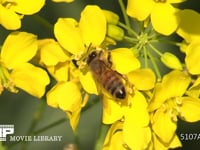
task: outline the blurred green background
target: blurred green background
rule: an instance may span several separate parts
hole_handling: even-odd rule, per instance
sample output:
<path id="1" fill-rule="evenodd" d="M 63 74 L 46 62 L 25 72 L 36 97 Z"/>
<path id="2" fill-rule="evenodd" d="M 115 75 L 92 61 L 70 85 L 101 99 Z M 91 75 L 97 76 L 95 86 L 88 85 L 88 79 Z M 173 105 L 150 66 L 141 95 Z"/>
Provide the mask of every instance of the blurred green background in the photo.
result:
<path id="1" fill-rule="evenodd" d="M 39 100 L 21 91 L 17 94 L 13 94 L 9 92 L 5 91 L 0 96 L 0 124 L 15 124 L 15 131 L 14 135 L 26 135 L 31 125 L 36 110 L 42 106 L 44 107 L 42 112 L 41 118 L 36 126 L 36 131 L 41 129 L 46 126 L 66 117 L 64 112 L 61 111 L 42 104 L 43 100 Z M 78 21 L 80 17 L 80 13 L 87 4 L 98 4 L 101 8 L 106 9 L 113 11 L 117 13 L 121 16 L 121 12 L 117 0 L 75 0 L 75 2 L 69 4 L 61 3 L 54 3 L 49 0 L 47 0 L 45 6 L 39 13 L 39 15 L 49 21 L 52 25 L 56 22 L 59 17 L 71 17 L 76 18 Z M 101 101 L 100 101 L 94 105 L 94 106 L 82 113 L 78 128 L 78 134 L 81 150 L 93 150 L 95 142 L 96 137 L 98 136 L 99 126 L 101 122 L 102 106 Z M 62 150 L 66 144 L 73 143 L 77 140 L 72 131 L 67 120 L 66 120 L 53 127 L 38 134 L 39 135 L 47 135 L 52 136 L 57 135 L 62 136 L 62 142 L 29 142 L 26 150 L 50 150 L 48 149 Z M 39 38 L 43 38 L 54 37 L 53 31 L 48 29 L 36 21 L 34 16 L 25 16 L 22 22 L 22 28 L 19 30 L 30 32 L 38 35 Z M 179 135 L 182 133 L 196 133 L 200 134 L 200 123 L 186 123 L 179 120 L 178 125 L 177 134 Z M 180 150 L 199 150 L 200 146 L 200 139 L 198 140 L 182 140 L 183 148 L 180 148 Z M 180 6 L 183 8 L 192 8 L 199 12 L 200 10 L 199 0 L 189 0 Z M 21 143 L 17 144 L 9 143 L 4 143 L 11 145 L 9 150 L 20 150 L 24 147 Z M 1 34 L 0 39 L 1 43 L 5 38 L 9 32 L 0 27 L 0 32 Z M 123 21 L 122 16 L 120 21 Z"/>

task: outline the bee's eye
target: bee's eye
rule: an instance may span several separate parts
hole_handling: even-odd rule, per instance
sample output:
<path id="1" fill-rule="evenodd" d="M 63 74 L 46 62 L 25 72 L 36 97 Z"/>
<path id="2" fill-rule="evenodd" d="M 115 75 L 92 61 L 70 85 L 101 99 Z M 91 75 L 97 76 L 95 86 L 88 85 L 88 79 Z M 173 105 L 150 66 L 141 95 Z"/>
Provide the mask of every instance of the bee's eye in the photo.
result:
<path id="1" fill-rule="evenodd" d="M 95 58 L 97 55 L 97 53 L 96 52 L 92 52 L 90 55 L 91 58 Z"/>
<path id="2" fill-rule="evenodd" d="M 88 58 L 87 63 L 89 64 L 97 55 L 97 53 L 95 51 L 91 53 Z"/>

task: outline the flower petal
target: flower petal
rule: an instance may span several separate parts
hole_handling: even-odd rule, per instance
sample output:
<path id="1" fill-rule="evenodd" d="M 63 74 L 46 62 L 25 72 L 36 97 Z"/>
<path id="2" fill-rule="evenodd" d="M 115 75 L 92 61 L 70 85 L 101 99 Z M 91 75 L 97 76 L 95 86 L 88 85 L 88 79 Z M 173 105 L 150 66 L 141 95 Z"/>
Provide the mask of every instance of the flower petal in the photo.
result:
<path id="1" fill-rule="evenodd" d="M 1 5 L 0 6 L 0 24 L 5 28 L 9 30 L 15 30 L 20 28 L 21 26 L 21 20 L 19 16 L 20 15 L 18 15 L 13 11 L 9 9 L 7 9 Z"/>
<path id="2" fill-rule="evenodd" d="M 181 11 L 177 14 L 180 18 L 180 21 L 179 26 L 177 30 L 177 34 L 184 38 L 188 43 L 200 38 L 200 32 L 199 28 L 200 24 L 200 14 L 197 12 L 193 10 L 187 9 L 185 9 Z"/>
<path id="3" fill-rule="evenodd" d="M 138 59 L 134 56 L 131 50 L 127 48 L 118 48 L 116 49 L 115 49 L 111 51 L 112 67 L 113 69 L 122 74 L 126 74 L 134 70 L 139 68 L 140 67 L 140 63 Z"/>
<path id="4" fill-rule="evenodd" d="M 68 81 L 69 73 L 69 63 L 67 62 L 63 62 L 65 63 L 58 63 L 57 65 L 53 66 L 47 66 L 47 69 L 50 74 L 58 81 Z"/>
<path id="5" fill-rule="evenodd" d="M 77 109 L 76 111 L 72 112 L 66 112 L 67 115 L 69 119 L 70 123 L 71 126 L 73 131 L 75 132 L 76 129 L 78 125 L 80 117 L 81 109 L 82 108 Z"/>
<path id="6" fill-rule="evenodd" d="M 154 133 L 153 135 L 153 143 L 154 145 L 153 146 L 155 150 L 167 150 L 172 148 L 173 149 L 179 147 L 183 146 L 182 145 L 177 135 L 175 135 L 171 141 L 169 141 L 171 142 L 167 144 L 162 142 L 159 138 L 160 137 L 157 137 Z"/>
<path id="7" fill-rule="evenodd" d="M 167 74 L 163 77 L 163 80 L 161 84 L 159 83 L 156 84 L 154 96 L 149 106 L 149 110 L 152 111 L 160 107 L 167 99 L 175 97 L 181 97 L 185 92 L 190 83 L 191 80 L 189 76 L 183 72 L 176 70 L 174 70 Z"/>
<path id="8" fill-rule="evenodd" d="M 168 144 L 172 139 L 175 133 L 177 126 L 176 127 L 176 122 L 175 122 L 171 119 L 170 112 L 168 109 L 167 111 L 162 107 L 158 109 L 154 115 L 152 119 L 152 127 L 157 136 L 162 140 L 162 142 L 166 143 Z M 167 129 L 166 127 L 167 124 Z"/>
<path id="9" fill-rule="evenodd" d="M 54 26 L 54 32 L 55 36 L 58 41 L 65 49 L 66 50 L 71 53 L 76 55 L 83 51 L 85 49 L 83 40 L 82 39 L 80 32 L 80 28 L 79 30 L 77 21 L 72 18 L 59 18 L 55 25 Z"/>
<path id="10" fill-rule="evenodd" d="M 125 108 L 125 120 L 124 124 L 123 133 L 124 139 L 127 145 L 132 149 L 137 150 L 146 149 L 151 139 L 151 132 L 149 126 L 148 128 L 149 120 L 149 115 L 147 111 L 147 103 L 145 98 L 140 92 L 136 91 L 135 90 L 135 94 L 132 98 L 132 105 L 129 107 Z"/>
<path id="11" fill-rule="evenodd" d="M 200 120 L 200 99 L 189 97 L 183 97 L 181 98 L 182 100 L 182 104 L 180 108 L 180 113 L 181 111 L 180 117 L 184 120 L 188 122 L 195 122 Z"/>
<path id="12" fill-rule="evenodd" d="M 150 14 L 155 3 L 153 0 L 128 0 L 127 8 L 126 11 L 128 15 L 141 21 L 145 20 Z"/>
<path id="13" fill-rule="evenodd" d="M 135 87 L 140 90 L 147 90 L 152 89 L 155 85 L 156 78 L 154 72 L 150 69 L 139 69 L 135 70 L 129 73 L 128 76 L 129 81 L 134 84 Z"/>
<path id="14" fill-rule="evenodd" d="M 95 94 L 98 95 L 97 86 L 94 80 L 90 71 L 89 71 L 85 74 L 84 75 L 81 71 L 80 74 L 79 78 L 80 76 L 80 81 L 85 91 L 86 91 L 91 94 Z"/>
<path id="15" fill-rule="evenodd" d="M 82 98 L 79 87 L 73 82 L 71 81 L 67 82 L 60 82 L 55 85 L 47 94 L 47 104 L 53 107 L 58 107 L 62 109 L 63 111 L 68 112 L 74 113 L 76 111 L 80 109 L 81 105 Z"/>
<path id="16" fill-rule="evenodd" d="M 111 124 L 121 119 L 123 115 L 123 111 L 121 105 L 117 104 L 113 99 L 109 99 L 108 97 L 104 96 L 103 101 L 103 115 L 102 122 L 105 124 Z"/>
<path id="17" fill-rule="evenodd" d="M 91 45 L 91 43 L 93 47 L 98 47 L 103 41 L 105 37 L 106 33 L 106 19 L 103 12 L 98 6 L 94 5 L 87 5 L 83 11 L 82 11 L 81 15 L 80 24 L 79 22 L 81 33 L 81 34 L 84 40 L 84 44 L 87 46 Z"/>
<path id="18" fill-rule="evenodd" d="M 46 86 L 48 85 L 50 81 L 47 73 L 42 69 L 33 65 L 28 63 L 23 63 L 25 64 L 22 64 L 13 70 L 11 74 L 11 78 L 13 79 L 14 84 L 18 87 L 22 89 L 28 93 L 32 95 L 40 98 L 41 97 L 44 95 Z"/>
<path id="19" fill-rule="evenodd" d="M 151 131 L 149 127 L 142 127 L 134 125 L 135 124 L 128 125 L 125 121 L 123 133 L 124 140 L 129 147 L 134 150 L 138 150 L 147 149 L 149 143 L 151 139 Z M 132 127 L 130 126 L 132 125 Z"/>
<path id="20" fill-rule="evenodd" d="M 39 40 L 40 57 L 40 63 L 45 64 L 47 66 L 53 66 L 60 62 L 64 62 L 71 59 L 68 57 L 70 56 L 66 55 L 66 51 L 65 53 L 64 51 L 57 42 L 52 39 L 42 39 L 44 40 Z"/>
<path id="21" fill-rule="evenodd" d="M 40 11 L 40 9 L 44 6 L 45 2 L 45 0 L 30 1 L 24 0 L 15 0 L 14 3 L 15 1 L 16 5 L 12 5 L 11 8 L 13 10 L 21 14 L 30 15 L 31 15 L 39 11 Z"/>
<path id="22" fill-rule="evenodd" d="M 1 55 L 2 60 L 6 66 L 6 67 L 10 69 L 14 68 L 18 66 L 22 63 L 24 63 L 28 61 L 33 58 L 37 51 L 38 46 L 37 43 L 37 37 L 34 35 L 30 33 L 22 32 L 14 32 L 10 34 L 9 34 L 4 43 L 2 48 Z"/>
<path id="23" fill-rule="evenodd" d="M 175 14 L 178 12 L 178 9 L 174 8 L 174 7 L 167 3 L 163 4 L 159 3 L 157 3 L 152 11 L 151 16 L 151 18 L 152 24 L 155 30 L 160 33 L 165 35 L 169 35 L 175 31 L 178 25 L 178 21 L 179 22 Z"/>
<path id="24" fill-rule="evenodd" d="M 186 55 L 185 60 L 187 68 L 190 73 L 195 75 L 196 74 L 200 74 L 200 60 L 199 62 L 200 54 L 200 42 L 192 42 L 188 47 L 186 51 Z"/>
<path id="25" fill-rule="evenodd" d="M 145 98 L 140 92 L 136 91 L 135 90 L 135 95 L 133 96 L 131 102 L 132 100 L 132 105 L 129 107 L 125 108 L 125 121 L 128 127 L 134 124 L 138 126 L 144 127 L 148 125 L 149 123 L 149 115 L 147 111 L 147 103 Z"/>
<path id="26" fill-rule="evenodd" d="M 112 124 L 112 125 L 108 131 L 108 132 L 105 139 L 102 150 L 126 150 L 126 148 L 122 145 L 124 145 L 123 138 L 122 130 L 123 128 L 123 123 L 118 121 L 117 122 Z"/>

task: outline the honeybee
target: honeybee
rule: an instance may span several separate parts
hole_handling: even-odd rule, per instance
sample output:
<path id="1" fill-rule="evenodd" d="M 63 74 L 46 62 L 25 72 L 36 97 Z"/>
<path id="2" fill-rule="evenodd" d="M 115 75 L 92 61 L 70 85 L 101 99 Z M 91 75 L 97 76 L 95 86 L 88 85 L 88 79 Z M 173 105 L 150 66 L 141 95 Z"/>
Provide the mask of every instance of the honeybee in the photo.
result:
<path id="1" fill-rule="evenodd" d="M 112 63 L 110 59 L 111 57 L 110 53 L 108 53 L 107 60 L 103 56 L 103 50 L 97 50 L 95 49 L 89 54 L 87 59 L 87 63 L 91 72 L 92 72 L 93 77 L 98 84 L 99 85 L 113 97 L 118 100 L 122 100 L 126 99 L 127 93 L 123 79 L 121 74 L 111 69 Z"/>

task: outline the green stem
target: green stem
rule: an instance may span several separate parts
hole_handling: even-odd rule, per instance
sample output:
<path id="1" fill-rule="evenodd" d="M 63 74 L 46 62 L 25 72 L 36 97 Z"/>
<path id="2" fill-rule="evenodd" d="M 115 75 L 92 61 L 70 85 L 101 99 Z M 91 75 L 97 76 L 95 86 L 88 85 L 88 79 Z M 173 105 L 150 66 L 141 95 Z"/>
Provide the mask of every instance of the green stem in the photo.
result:
<path id="1" fill-rule="evenodd" d="M 155 48 L 152 44 L 148 43 L 149 47 L 156 53 L 160 56 L 164 55 L 159 51 L 159 50 Z"/>
<path id="2" fill-rule="evenodd" d="M 66 118 L 62 118 L 58 120 L 57 121 L 50 124 L 42 128 L 37 130 L 38 131 L 33 132 L 34 136 L 35 135 L 41 134 L 40 133 L 45 131 L 58 125 L 66 121 L 67 121 L 69 120 L 65 117 Z"/>
<path id="3" fill-rule="evenodd" d="M 34 131 L 35 128 L 40 120 L 45 109 L 46 103 L 43 101 L 41 101 L 38 107 L 34 113 L 33 118 L 33 120 L 29 129 L 27 133 L 27 135 L 33 135 Z M 28 148 L 27 147 L 28 142 L 22 142 L 23 144 L 22 143 L 22 148 L 20 149 L 24 150 Z"/>
<path id="4" fill-rule="evenodd" d="M 134 38 L 127 36 L 125 36 L 123 37 L 125 41 L 130 42 L 132 45 L 135 41 L 135 44 L 138 40 Z"/>
<path id="5" fill-rule="evenodd" d="M 101 124 L 99 132 L 99 134 L 96 141 L 94 150 L 102 150 L 104 141 L 105 138 L 109 128 L 109 125 Z"/>
<path id="6" fill-rule="evenodd" d="M 52 31 L 53 29 L 53 25 L 46 20 L 42 17 L 36 14 L 32 15 L 32 17 L 38 22 L 44 26 L 48 29 Z"/>
<path id="7" fill-rule="evenodd" d="M 152 56 L 150 52 L 147 52 L 148 55 L 150 59 L 155 70 L 156 74 L 158 78 L 158 81 L 161 80 L 161 75 L 157 65 L 155 61 L 153 56 Z"/>
<path id="8" fill-rule="evenodd" d="M 128 25 L 121 23 L 123 22 L 118 22 L 118 25 L 123 28 L 127 30 L 129 34 L 131 34 L 135 36 L 137 38 L 138 38 L 138 34 L 129 26 L 126 26 Z"/>
<path id="9" fill-rule="evenodd" d="M 147 52 L 147 50 L 145 46 L 144 49 L 144 64 L 146 69 L 148 66 L 148 60 L 147 55 L 148 57 Z"/>
<path id="10" fill-rule="evenodd" d="M 161 42 L 169 44 L 174 45 L 178 47 L 179 47 L 183 44 L 180 42 L 178 42 L 167 40 L 158 39 L 157 42 Z"/>
<path id="11" fill-rule="evenodd" d="M 130 22 L 126 13 L 126 10 L 124 5 L 123 0 L 118 0 L 118 2 L 120 6 L 124 19 L 125 23 L 128 28 L 131 28 L 130 23 Z"/>

